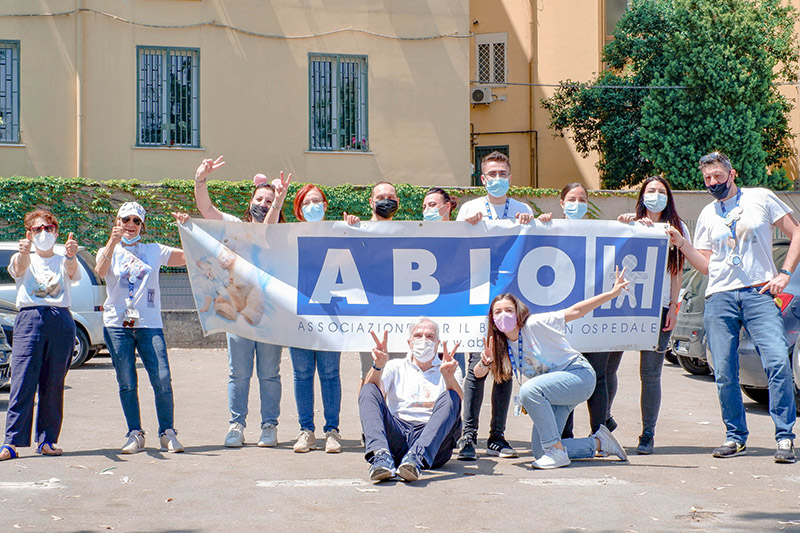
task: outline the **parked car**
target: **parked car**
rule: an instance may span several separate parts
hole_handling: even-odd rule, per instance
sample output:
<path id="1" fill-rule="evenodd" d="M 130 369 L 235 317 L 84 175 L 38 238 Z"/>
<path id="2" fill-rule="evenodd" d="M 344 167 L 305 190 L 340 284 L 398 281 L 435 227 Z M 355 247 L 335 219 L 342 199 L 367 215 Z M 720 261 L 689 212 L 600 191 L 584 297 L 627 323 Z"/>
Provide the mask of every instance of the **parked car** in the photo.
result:
<path id="1" fill-rule="evenodd" d="M 71 285 L 71 311 L 76 323 L 76 344 L 70 368 L 78 367 L 97 353 L 104 345 L 102 307 L 106 297 L 105 280 L 95 273 L 95 257 L 83 247 L 79 247 L 77 257 L 81 271 L 81 279 Z M 0 242 L 0 299 L 16 302 L 16 288 L 14 279 L 10 275 L 7 268 L 12 255 L 18 251 L 19 245 L 16 241 Z M 63 245 L 56 245 L 56 251 L 63 254 Z M 12 342 L 12 336 L 7 331 L 8 341 Z"/>
<path id="2" fill-rule="evenodd" d="M 10 341 L 6 336 L 6 329 L 4 319 L 5 313 L 15 314 L 16 310 L 12 304 L 10 309 L 7 308 L 7 302 L 0 301 L 0 323 L 3 327 L 0 330 L 0 389 L 9 385 L 10 381 L 10 368 L 11 350 Z"/>
<path id="3" fill-rule="evenodd" d="M 684 289 L 677 323 L 672 339 L 673 347 L 682 367 L 691 373 L 698 374 L 704 366 L 706 373 L 713 369 L 713 361 L 708 352 L 702 318 L 707 277 L 692 269 L 684 278 Z M 796 271 L 783 293 L 775 297 L 784 325 L 784 335 L 789 347 L 787 355 L 791 362 L 794 380 L 794 390 L 797 410 L 800 415 L 800 341 L 800 273 Z M 739 356 L 739 378 L 741 389 L 746 396 L 759 403 L 768 404 L 769 398 L 766 375 L 752 340 L 743 327 L 740 333 Z M 789 247 L 789 240 L 782 239 L 773 242 L 773 258 L 778 268 L 782 265 Z"/>

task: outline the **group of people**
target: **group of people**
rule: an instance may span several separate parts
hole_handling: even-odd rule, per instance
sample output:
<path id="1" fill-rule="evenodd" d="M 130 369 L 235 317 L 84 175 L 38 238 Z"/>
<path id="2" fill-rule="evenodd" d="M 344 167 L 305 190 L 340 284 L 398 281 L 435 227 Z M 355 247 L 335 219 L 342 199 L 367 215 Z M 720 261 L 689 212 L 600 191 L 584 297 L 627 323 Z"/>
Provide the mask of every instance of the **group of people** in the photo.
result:
<path id="1" fill-rule="evenodd" d="M 515 294 L 498 294 L 488 308 L 484 349 L 467 357 L 439 341 L 439 326 L 423 316 L 410 327 L 407 353 L 387 352 L 387 335 L 372 334 L 376 348 L 361 354 L 362 372 L 358 402 L 370 479 L 376 482 L 396 476 L 410 482 L 418 479 L 422 470 L 445 464 L 457 448 L 457 459 L 474 461 L 485 380 L 492 374 L 491 420 L 486 454 L 514 458 L 518 454 L 503 436 L 513 395 L 516 412 L 527 413 L 533 423 L 531 446 L 534 469 L 562 468 L 575 459 L 613 456 L 626 461 L 627 453 L 613 435 L 616 424 L 611 414 L 621 353 L 579 353 L 566 338 L 566 324 L 617 297 L 628 284 L 624 270 L 617 270 L 612 289 L 559 311 L 533 314 Z M 671 244 L 662 292 L 661 329 L 656 349 L 640 352 L 642 430 L 636 450 L 641 454 L 652 454 L 661 396 L 661 369 L 670 334 L 675 325 L 684 258 L 709 277 L 705 321 L 727 440 L 712 452 L 716 458 L 744 454 L 748 434 L 738 382 L 738 343 L 741 326 L 751 334 L 769 377 L 770 411 L 776 426 L 776 462 L 794 462 L 793 431 L 795 416 L 793 381 L 780 315 L 770 294 L 780 294 L 800 259 L 800 231 L 790 209 L 768 189 L 739 189 L 729 158 L 716 152 L 700 158 L 700 167 L 707 189 L 715 199 L 700 213 L 693 245 L 686 226 L 679 217 L 668 181 L 658 175 L 647 179 L 640 188 L 634 213 L 620 214 L 618 221 L 634 224 L 664 223 Z M 61 455 L 56 445 L 62 422 L 64 380 L 70 359 L 75 326 L 69 311 L 69 285 L 80 275 L 75 258 L 78 243 L 70 233 L 62 254 L 54 250 L 59 224 L 52 212 L 37 209 L 24 217 L 26 234 L 8 268 L 16 281 L 18 314 L 14 328 L 11 392 L 0 461 L 17 457 L 16 447 L 30 447 L 35 393 L 39 395 L 35 441 L 40 455 Z M 135 353 L 139 354 L 154 390 L 161 450 L 183 452 L 174 424 L 171 376 L 162 326 L 158 274 L 160 267 L 185 265 L 183 250 L 141 241 L 147 212 L 135 201 L 120 206 L 107 244 L 97 251 L 97 273 L 106 279 L 108 296 L 104 306 L 104 335 L 117 377 L 120 399 L 127 427 L 122 453 L 136 453 L 146 447 L 139 409 Z M 276 446 L 281 394 L 280 361 L 282 346 L 228 334 L 230 420 L 224 446 L 244 446 L 250 382 L 254 368 L 259 382 L 261 431 L 258 446 Z M 292 449 L 300 454 L 317 448 L 314 415 L 314 375 L 319 373 L 324 417 L 324 451 L 340 453 L 339 417 L 341 404 L 340 353 L 290 347 L 300 431 Z M 222 158 L 203 160 L 195 175 L 195 200 L 203 218 L 258 224 L 280 223 L 292 174 L 272 181 L 260 173 L 254 177 L 254 191 L 241 218 L 216 209 L 207 190 L 208 175 L 225 164 Z M 476 224 L 483 220 L 511 219 L 526 225 L 535 219 L 530 206 L 507 196 L 512 180 L 509 158 L 495 151 L 481 161 L 481 180 L 488 194 L 461 205 L 456 220 Z M 309 183 L 299 190 L 293 200 L 293 213 L 301 223 L 324 220 L 329 205 L 322 189 Z M 391 221 L 400 206 L 394 185 L 383 181 L 373 187 L 369 200 L 373 221 Z M 426 221 L 449 221 L 457 203 L 442 188 L 431 188 L 423 199 L 422 214 Z M 564 218 L 581 219 L 588 211 L 588 190 L 575 182 L 560 191 Z M 779 272 L 772 263 L 771 238 L 773 225 L 792 239 L 789 251 Z M 592 433 L 586 438 L 574 438 L 571 421 L 573 409 L 587 402 Z M 344 212 L 344 221 L 359 224 L 359 217 Z M 548 224 L 553 214 L 540 214 L 537 223 Z M 178 223 L 186 223 L 189 215 L 173 212 Z M 226 289 L 234 296 L 238 288 L 233 283 Z"/>

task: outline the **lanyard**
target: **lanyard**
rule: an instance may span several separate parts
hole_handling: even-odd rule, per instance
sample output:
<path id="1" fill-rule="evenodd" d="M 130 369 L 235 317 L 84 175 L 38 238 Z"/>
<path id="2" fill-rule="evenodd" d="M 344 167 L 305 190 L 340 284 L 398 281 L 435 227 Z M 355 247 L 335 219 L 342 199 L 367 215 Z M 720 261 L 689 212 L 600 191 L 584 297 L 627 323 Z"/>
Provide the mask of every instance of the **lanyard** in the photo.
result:
<path id="1" fill-rule="evenodd" d="M 485 202 L 485 203 L 488 219 L 491 220 L 493 219 L 492 213 L 489 205 L 488 198 L 487 198 Z M 501 219 L 507 219 L 508 217 L 509 205 L 509 200 L 507 197 L 505 204 L 505 206 L 503 216 Z"/>
<path id="2" fill-rule="evenodd" d="M 523 346 L 522 333 L 520 330 L 518 340 L 518 362 L 513 355 L 511 347 L 509 343 L 507 343 L 507 347 L 509 358 L 511 362 L 512 368 L 512 372 L 517 375 L 518 381 L 522 382 L 521 381 L 521 366 L 522 362 Z"/>
<path id="3" fill-rule="evenodd" d="M 735 233 L 736 224 L 740 216 L 740 210 L 739 205 L 742 192 L 740 187 L 737 193 L 735 206 L 728 212 L 725 208 L 724 203 L 720 201 L 720 208 L 726 225 L 729 226 L 731 232 L 731 236 L 738 248 L 738 242 L 736 239 L 736 231 Z"/>

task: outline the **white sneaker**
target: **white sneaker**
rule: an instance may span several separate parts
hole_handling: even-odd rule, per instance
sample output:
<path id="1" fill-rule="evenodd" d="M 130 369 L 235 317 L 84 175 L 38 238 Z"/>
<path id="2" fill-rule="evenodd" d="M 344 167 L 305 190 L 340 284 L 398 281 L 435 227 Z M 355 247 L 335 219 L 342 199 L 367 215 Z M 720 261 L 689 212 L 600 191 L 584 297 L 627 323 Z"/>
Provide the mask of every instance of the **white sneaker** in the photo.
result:
<path id="1" fill-rule="evenodd" d="M 277 435 L 277 426 L 270 424 L 263 424 L 262 427 L 262 432 L 258 442 L 258 447 L 272 447 L 277 446 L 278 442 Z"/>
<path id="2" fill-rule="evenodd" d="M 325 453 L 341 453 L 341 436 L 337 430 L 332 430 L 325 433 L 326 440 L 325 447 Z"/>
<path id="3" fill-rule="evenodd" d="M 167 429 L 160 437 L 161 451 L 166 451 L 174 453 L 179 453 L 184 452 L 184 448 L 177 438 L 176 435 L 177 432 L 173 429 Z"/>
<path id="4" fill-rule="evenodd" d="M 310 430 L 301 430 L 297 437 L 296 442 L 293 447 L 294 452 L 299 453 L 305 453 L 316 448 L 315 442 L 316 440 L 314 433 Z"/>
<path id="5" fill-rule="evenodd" d="M 124 454 L 134 454 L 143 450 L 145 446 L 145 441 L 144 432 L 140 430 L 132 430 L 126 435 L 128 439 L 122 448 L 121 452 Z"/>
<path id="6" fill-rule="evenodd" d="M 538 469 L 554 469 L 567 466 L 571 463 L 566 450 L 552 446 L 545 451 L 544 455 L 532 463 L 532 467 Z"/>
<path id="7" fill-rule="evenodd" d="M 619 443 L 605 425 L 600 425 L 599 429 L 592 436 L 598 439 L 600 446 L 600 451 L 605 455 L 615 455 L 622 461 L 627 461 L 627 454 L 624 448 Z"/>
<path id="8" fill-rule="evenodd" d="M 230 425 L 229 431 L 226 436 L 224 445 L 227 447 L 239 447 L 243 446 L 244 442 L 244 426 L 240 423 L 235 422 Z"/>

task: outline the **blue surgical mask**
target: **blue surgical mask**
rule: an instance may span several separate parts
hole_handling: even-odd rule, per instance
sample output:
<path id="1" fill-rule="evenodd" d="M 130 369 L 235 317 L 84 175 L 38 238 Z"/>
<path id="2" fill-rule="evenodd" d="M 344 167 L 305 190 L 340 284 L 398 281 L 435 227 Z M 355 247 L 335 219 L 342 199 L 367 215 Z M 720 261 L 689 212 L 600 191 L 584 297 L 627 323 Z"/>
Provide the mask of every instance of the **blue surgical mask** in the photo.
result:
<path id="1" fill-rule="evenodd" d="M 435 207 L 431 207 L 425 209 L 423 213 L 423 220 L 428 221 L 440 221 L 443 219 L 443 215 L 440 215 L 439 208 Z"/>
<path id="2" fill-rule="evenodd" d="M 325 209 L 323 203 L 319 202 L 312 202 L 301 207 L 303 215 L 306 221 L 312 222 L 321 221 L 324 217 L 325 213 Z"/>
<path id="3" fill-rule="evenodd" d="M 570 201 L 564 203 L 564 213 L 567 219 L 572 219 L 574 220 L 583 218 L 586 213 L 588 208 L 588 204 L 584 202 L 574 201 Z"/>
<path id="4" fill-rule="evenodd" d="M 500 178 L 488 179 L 486 186 L 486 189 L 489 194 L 494 197 L 501 197 L 505 196 L 509 189 L 510 185 L 508 179 Z"/>
<path id="5" fill-rule="evenodd" d="M 137 236 L 133 238 L 129 238 L 123 235 L 121 239 L 124 245 L 129 245 L 129 246 L 134 244 L 138 242 L 141 238 L 141 234 L 138 234 Z"/>
<path id="6" fill-rule="evenodd" d="M 655 213 L 659 213 L 663 211 L 667 205 L 668 199 L 666 194 L 658 192 L 651 193 L 645 193 L 643 196 L 643 202 L 648 211 Z"/>

